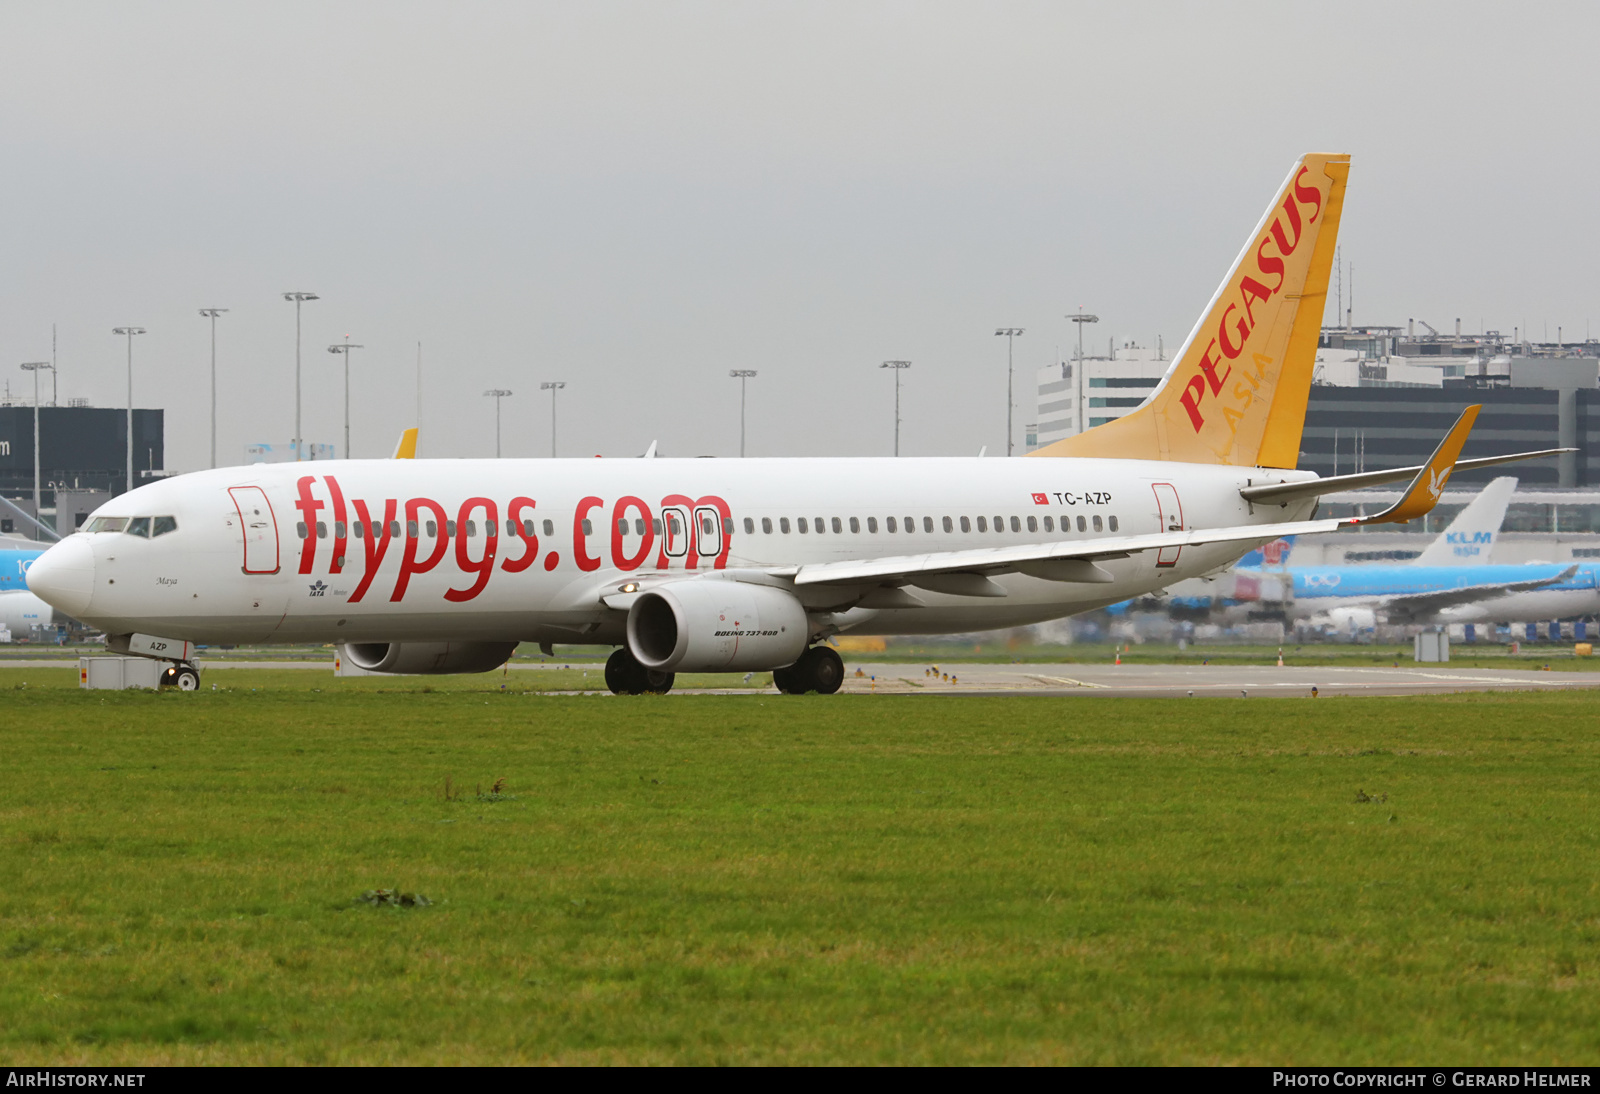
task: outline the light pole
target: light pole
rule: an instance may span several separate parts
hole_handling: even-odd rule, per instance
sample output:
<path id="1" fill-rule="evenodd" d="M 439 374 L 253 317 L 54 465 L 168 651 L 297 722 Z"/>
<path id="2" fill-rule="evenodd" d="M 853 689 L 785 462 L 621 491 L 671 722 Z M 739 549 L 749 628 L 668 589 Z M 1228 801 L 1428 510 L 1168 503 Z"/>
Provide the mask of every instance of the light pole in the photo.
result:
<path id="1" fill-rule="evenodd" d="M 1099 321 L 1098 316 L 1086 313 L 1080 304 L 1078 312 L 1067 315 L 1069 319 L 1078 325 L 1078 356 L 1076 369 L 1077 407 L 1076 417 L 1077 433 L 1083 433 L 1086 428 L 1085 415 L 1084 382 L 1083 325 L 1087 323 L 1095 323 Z"/>
<path id="2" fill-rule="evenodd" d="M 319 299 L 316 293 L 304 292 L 284 292 L 283 299 L 296 303 L 296 357 L 295 380 L 295 417 L 294 444 L 297 462 L 303 459 L 301 395 L 301 305 L 306 301 L 313 301 Z"/>
<path id="3" fill-rule="evenodd" d="M 30 362 L 21 364 L 22 369 L 33 373 L 34 386 L 33 427 L 33 451 L 34 477 L 33 496 L 35 521 L 40 521 L 41 495 L 39 394 L 38 372 L 45 370 L 54 371 L 54 366 L 49 362 Z"/>
<path id="4" fill-rule="evenodd" d="M 1015 337 L 1024 334 L 1024 328 L 1007 327 L 995 330 L 996 336 L 1006 336 L 1008 340 L 1008 398 L 1007 421 L 1007 440 L 1006 453 L 1009 458 L 1013 453 L 1013 410 L 1014 406 L 1013 383 L 1013 346 Z"/>
<path id="5" fill-rule="evenodd" d="M 757 371 L 750 369 L 733 369 L 729 371 L 730 377 L 740 379 L 741 383 L 740 443 L 740 458 L 745 457 L 745 417 L 746 399 L 745 392 L 747 380 L 757 375 Z"/>
<path id="6" fill-rule="evenodd" d="M 127 442 L 126 465 L 126 481 L 125 492 L 133 490 L 133 461 L 134 441 L 132 412 L 133 408 L 132 367 L 132 341 L 134 336 L 146 333 L 146 328 L 133 326 L 115 327 L 113 333 L 127 338 L 127 401 L 126 422 Z"/>
<path id="7" fill-rule="evenodd" d="M 551 443 L 551 452 L 552 458 L 556 458 L 556 392 L 566 387 L 566 382 L 542 382 L 539 390 L 550 390 L 552 402 L 551 407 L 552 420 Z"/>
<path id="8" fill-rule="evenodd" d="M 345 335 L 345 343 L 331 345 L 327 348 L 329 353 L 342 355 L 344 370 L 344 448 L 345 458 L 352 458 L 350 444 L 350 412 L 349 365 L 350 350 L 364 348 L 362 344 L 353 344 L 349 342 L 349 335 Z"/>
<path id="9" fill-rule="evenodd" d="M 513 392 L 507 389 L 490 389 L 483 393 L 485 397 L 493 397 L 495 401 L 496 439 L 495 455 L 497 459 L 501 458 L 501 425 L 500 404 L 501 398 L 511 396 Z"/>
<path id="10" fill-rule="evenodd" d="M 894 445 L 894 456 L 898 457 L 898 446 L 900 426 L 901 421 L 900 416 L 899 391 L 900 387 L 900 371 L 911 368 L 912 362 L 903 360 L 883 361 L 879 368 L 894 370 L 895 388 Z"/>
<path id="11" fill-rule="evenodd" d="M 211 439 L 211 468 L 217 467 L 216 446 L 217 437 L 216 422 L 216 319 L 230 309 L 223 308 L 203 308 L 199 310 L 199 316 L 210 319 L 211 333 L 211 361 L 210 390 L 211 398 L 210 417 Z"/>

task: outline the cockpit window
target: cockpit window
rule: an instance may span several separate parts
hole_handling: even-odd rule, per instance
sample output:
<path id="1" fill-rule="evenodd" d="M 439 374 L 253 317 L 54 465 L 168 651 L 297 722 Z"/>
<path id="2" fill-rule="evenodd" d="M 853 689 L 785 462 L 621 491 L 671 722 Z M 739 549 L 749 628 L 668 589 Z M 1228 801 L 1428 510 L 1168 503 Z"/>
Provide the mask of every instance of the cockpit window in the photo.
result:
<path id="1" fill-rule="evenodd" d="M 150 531 L 150 517 L 135 517 L 130 520 L 126 529 L 127 534 L 148 538 Z"/>
<path id="2" fill-rule="evenodd" d="M 119 517 L 100 517 L 92 521 L 87 531 L 92 534 L 108 532 L 115 533 L 122 532 L 127 523 L 127 518 Z"/>
<path id="3" fill-rule="evenodd" d="M 177 523 L 174 516 L 159 516 L 152 519 L 151 539 L 177 530 Z"/>

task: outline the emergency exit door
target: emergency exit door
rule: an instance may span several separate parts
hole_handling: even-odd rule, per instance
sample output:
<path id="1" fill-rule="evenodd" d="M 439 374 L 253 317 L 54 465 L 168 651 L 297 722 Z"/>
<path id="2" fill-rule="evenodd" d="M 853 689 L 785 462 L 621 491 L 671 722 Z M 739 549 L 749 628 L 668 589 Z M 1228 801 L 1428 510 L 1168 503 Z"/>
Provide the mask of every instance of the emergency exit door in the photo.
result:
<path id="1" fill-rule="evenodd" d="M 1165 483 L 1156 483 L 1152 485 L 1157 503 L 1161 532 L 1177 532 L 1185 530 L 1179 497 L 1174 485 Z M 1157 555 L 1156 566 L 1161 568 L 1172 567 L 1178 562 L 1182 547 L 1161 548 Z"/>

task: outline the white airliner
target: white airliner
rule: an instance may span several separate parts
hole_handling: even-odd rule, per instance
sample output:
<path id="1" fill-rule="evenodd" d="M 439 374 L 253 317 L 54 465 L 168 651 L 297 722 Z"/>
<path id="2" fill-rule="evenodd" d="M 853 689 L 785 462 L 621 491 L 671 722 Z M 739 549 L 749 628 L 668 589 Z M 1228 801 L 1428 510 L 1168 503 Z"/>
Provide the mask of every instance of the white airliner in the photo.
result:
<path id="1" fill-rule="evenodd" d="M 197 687 L 193 643 L 340 642 L 355 665 L 386 673 L 480 672 L 504 664 L 519 642 L 614 645 L 605 678 L 616 692 L 667 691 L 676 671 L 771 671 L 784 692 L 836 691 L 844 668 L 824 639 L 839 632 L 936 634 L 1029 624 L 1114 603 L 1229 566 L 1246 550 L 1280 536 L 1331 531 L 1348 524 L 1404 521 L 1430 510 L 1456 462 L 1478 408 L 1469 408 L 1425 466 L 1323 480 L 1295 468 L 1349 163 L 1347 156 L 1308 155 L 1296 163 L 1160 385 L 1141 410 L 1020 459 L 372 460 L 227 468 L 161 480 L 113 499 L 30 567 L 29 587 L 60 610 L 105 631 L 109 648 L 167 659 L 179 687 Z M 1309 520 L 1320 493 L 1410 478 L 1404 498 L 1385 513 L 1358 520 Z M 1476 467 L 1523 457 L 1469 461 Z"/>

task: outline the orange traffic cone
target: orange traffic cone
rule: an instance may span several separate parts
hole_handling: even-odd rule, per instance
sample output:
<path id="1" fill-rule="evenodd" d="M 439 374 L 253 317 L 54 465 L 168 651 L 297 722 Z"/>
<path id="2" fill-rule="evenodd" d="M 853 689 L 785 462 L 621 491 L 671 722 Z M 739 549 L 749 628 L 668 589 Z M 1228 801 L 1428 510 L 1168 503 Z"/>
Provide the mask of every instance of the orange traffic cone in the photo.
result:
<path id="1" fill-rule="evenodd" d="M 1116 654 L 1115 661 L 1115 665 L 1120 666 L 1121 662 L 1120 650 L 1118 650 Z"/>

